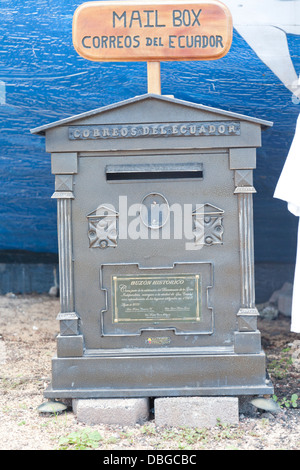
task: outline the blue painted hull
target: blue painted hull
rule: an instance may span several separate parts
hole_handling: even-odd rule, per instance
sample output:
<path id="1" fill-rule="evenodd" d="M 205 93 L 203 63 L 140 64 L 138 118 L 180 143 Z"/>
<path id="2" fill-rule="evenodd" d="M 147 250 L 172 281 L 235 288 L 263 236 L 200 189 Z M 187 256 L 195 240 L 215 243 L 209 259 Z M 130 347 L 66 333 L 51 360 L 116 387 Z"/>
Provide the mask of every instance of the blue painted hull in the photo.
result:
<path id="1" fill-rule="evenodd" d="M 57 253 L 56 216 L 56 204 L 51 198 L 54 188 L 54 180 L 50 168 L 50 155 L 45 153 L 45 139 L 30 134 L 29 129 L 147 92 L 147 80 L 146 63 L 98 63 L 90 62 L 78 56 L 72 45 L 72 20 L 74 11 L 80 3 L 69 0 L 50 2 L 46 0 L 5 0 L 1 2 L 0 47 L 0 237 L 0 250 L 24 250 L 49 253 Z M 269 262 L 293 263 L 295 259 L 297 221 L 287 210 L 285 203 L 273 199 L 273 193 L 294 134 L 296 120 L 300 111 L 300 105 L 291 92 L 260 59 L 235 29 L 231 51 L 221 60 L 209 62 L 162 62 L 162 94 L 173 95 L 177 98 L 244 114 L 274 122 L 274 126 L 263 133 L 263 146 L 258 152 L 258 165 L 255 174 L 255 186 L 258 192 L 254 199 L 255 239 L 256 261 Z M 295 70 L 300 71 L 300 35 L 287 35 L 288 43 Z"/>

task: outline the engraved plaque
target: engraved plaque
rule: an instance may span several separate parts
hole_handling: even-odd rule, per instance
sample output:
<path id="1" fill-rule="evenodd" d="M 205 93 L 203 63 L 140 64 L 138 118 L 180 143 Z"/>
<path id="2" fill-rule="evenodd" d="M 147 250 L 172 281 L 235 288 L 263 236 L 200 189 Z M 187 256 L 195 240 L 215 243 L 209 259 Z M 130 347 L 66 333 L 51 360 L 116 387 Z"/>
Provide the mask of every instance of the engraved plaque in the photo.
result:
<path id="1" fill-rule="evenodd" d="M 131 124 L 95 125 L 85 125 L 69 126 L 68 131 L 68 136 L 69 140 L 83 140 L 87 141 L 91 140 L 120 139 L 150 138 L 193 137 L 212 137 L 237 136 L 241 135 L 241 121 L 225 120 L 223 121 L 208 121 L 186 122 L 170 122 L 166 123 L 160 122 L 143 124 L 135 123 Z"/>
<path id="2" fill-rule="evenodd" d="M 201 315 L 201 274 L 189 274 L 173 275 L 161 274 L 159 275 L 117 276 L 112 276 L 113 323 L 141 322 L 152 322 L 186 321 L 196 322 L 200 321 Z"/>

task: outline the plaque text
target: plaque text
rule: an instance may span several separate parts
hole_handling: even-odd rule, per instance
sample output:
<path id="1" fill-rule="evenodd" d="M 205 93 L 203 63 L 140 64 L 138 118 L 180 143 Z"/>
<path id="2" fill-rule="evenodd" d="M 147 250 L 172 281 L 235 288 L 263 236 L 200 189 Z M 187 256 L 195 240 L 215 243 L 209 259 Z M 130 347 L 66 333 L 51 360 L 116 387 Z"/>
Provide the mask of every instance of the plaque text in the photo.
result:
<path id="1" fill-rule="evenodd" d="M 212 122 L 173 123 L 140 124 L 120 125 L 100 125 L 78 126 L 69 126 L 69 140 L 88 140 L 109 139 L 132 138 L 163 137 L 202 136 L 236 136 L 240 135 L 240 122 L 236 121 L 216 121 Z"/>

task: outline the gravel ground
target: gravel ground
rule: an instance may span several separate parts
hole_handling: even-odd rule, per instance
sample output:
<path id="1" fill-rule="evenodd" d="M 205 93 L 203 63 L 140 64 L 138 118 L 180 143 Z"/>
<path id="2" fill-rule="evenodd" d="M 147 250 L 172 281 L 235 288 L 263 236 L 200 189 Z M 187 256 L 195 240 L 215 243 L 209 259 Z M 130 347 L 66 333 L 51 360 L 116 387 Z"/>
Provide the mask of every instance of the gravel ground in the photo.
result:
<path id="1" fill-rule="evenodd" d="M 51 373 L 51 359 L 56 351 L 56 336 L 58 332 L 58 323 L 56 317 L 59 310 L 59 299 L 44 295 L 17 296 L 9 294 L 0 298 L 0 450 L 41 450 L 86 449 L 135 451 L 139 450 L 156 451 L 173 449 L 178 451 L 201 450 L 300 450 L 300 398 L 296 408 L 291 407 L 291 396 L 296 393 L 300 394 L 300 352 L 299 345 L 300 336 L 289 332 L 290 321 L 284 316 L 272 321 L 260 320 L 259 328 L 262 333 L 262 343 L 268 358 L 268 369 L 275 388 L 275 393 L 283 408 L 277 413 L 265 412 L 256 408 L 248 402 L 240 408 L 240 421 L 238 425 L 232 426 L 219 425 L 211 429 L 171 428 L 158 428 L 153 420 L 133 427 L 110 426 L 104 425 L 91 428 L 77 421 L 71 409 L 59 414 L 40 414 L 37 407 L 44 402 L 43 391 L 50 381 Z"/>

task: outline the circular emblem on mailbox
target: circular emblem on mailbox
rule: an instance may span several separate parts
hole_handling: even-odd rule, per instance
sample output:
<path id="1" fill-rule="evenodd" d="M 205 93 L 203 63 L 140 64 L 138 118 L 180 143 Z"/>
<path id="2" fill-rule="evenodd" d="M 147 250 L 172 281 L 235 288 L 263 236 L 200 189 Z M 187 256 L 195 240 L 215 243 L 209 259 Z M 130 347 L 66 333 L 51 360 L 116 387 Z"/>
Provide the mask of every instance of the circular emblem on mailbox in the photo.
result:
<path id="1" fill-rule="evenodd" d="M 156 193 L 148 193 L 143 199 L 141 205 L 140 211 L 140 215 L 141 219 L 145 226 L 151 229 L 159 229 L 165 225 L 169 217 L 169 205 L 167 200 L 162 194 Z"/>

